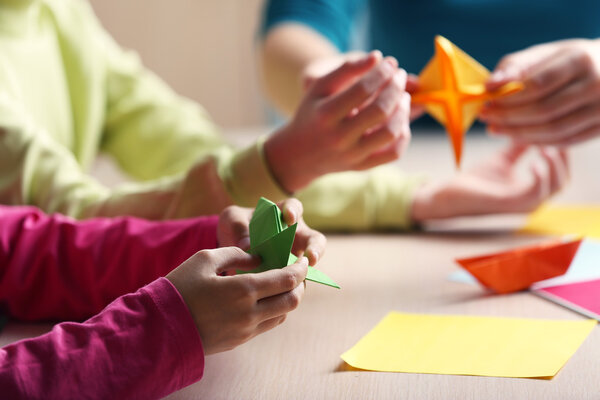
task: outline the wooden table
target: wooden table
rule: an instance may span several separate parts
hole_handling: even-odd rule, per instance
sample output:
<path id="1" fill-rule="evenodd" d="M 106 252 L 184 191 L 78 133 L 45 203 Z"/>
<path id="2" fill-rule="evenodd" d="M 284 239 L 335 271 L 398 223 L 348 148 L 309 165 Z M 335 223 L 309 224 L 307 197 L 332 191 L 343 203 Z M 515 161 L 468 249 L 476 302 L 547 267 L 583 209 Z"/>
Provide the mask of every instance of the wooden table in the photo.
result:
<path id="1" fill-rule="evenodd" d="M 537 242 L 542 238 L 514 234 L 513 230 L 524 218 L 511 216 L 479 219 L 463 219 L 433 226 L 426 232 L 407 234 L 376 234 L 330 235 L 327 251 L 320 266 L 343 287 L 341 291 L 308 282 L 305 297 L 298 310 L 291 313 L 284 324 L 229 352 L 207 357 L 205 375 L 202 381 L 168 397 L 172 399 L 204 398 L 208 399 L 600 399 L 600 328 L 596 328 L 556 377 L 550 380 L 371 372 L 354 370 L 342 362 L 339 355 L 352 346 L 388 312 L 394 310 L 406 312 L 567 319 L 582 319 L 580 315 L 525 292 L 502 296 L 488 295 L 477 286 L 447 281 L 447 275 L 457 269 L 453 258 Z M 555 201 L 600 204 L 600 182 L 596 173 L 600 168 L 600 141 L 573 149 L 572 184 Z M 445 138 L 417 135 L 412 147 L 400 165 L 405 169 L 425 172 L 433 176 L 449 176 L 454 173 L 450 150 Z M 466 142 L 465 167 L 493 152 L 502 143 L 473 135 Z M 19 338 L 33 336 L 48 330 L 46 325 L 23 325 L 12 323 L 0 336 L 0 344 L 4 345 Z"/>

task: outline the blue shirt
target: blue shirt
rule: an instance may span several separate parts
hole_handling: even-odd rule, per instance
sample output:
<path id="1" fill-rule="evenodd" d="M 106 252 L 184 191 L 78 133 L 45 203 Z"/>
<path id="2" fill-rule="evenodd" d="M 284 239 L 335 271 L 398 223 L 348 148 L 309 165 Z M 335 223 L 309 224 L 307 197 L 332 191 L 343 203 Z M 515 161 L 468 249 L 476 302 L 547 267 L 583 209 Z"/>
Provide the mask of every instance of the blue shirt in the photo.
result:
<path id="1" fill-rule="evenodd" d="M 417 74 L 433 54 L 433 38 L 437 33 L 446 37 L 491 70 L 502 56 L 535 44 L 569 38 L 600 38 L 600 1 L 596 0 L 380 0 L 268 0 L 264 13 L 263 32 L 284 21 L 298 22 L 310 26 L 327 38 L 341 51 L 347 51 L 359 19 L 367 15 L 367 47 L 380 50 L 386 55 L 394 55 L 404 69 Z"/>

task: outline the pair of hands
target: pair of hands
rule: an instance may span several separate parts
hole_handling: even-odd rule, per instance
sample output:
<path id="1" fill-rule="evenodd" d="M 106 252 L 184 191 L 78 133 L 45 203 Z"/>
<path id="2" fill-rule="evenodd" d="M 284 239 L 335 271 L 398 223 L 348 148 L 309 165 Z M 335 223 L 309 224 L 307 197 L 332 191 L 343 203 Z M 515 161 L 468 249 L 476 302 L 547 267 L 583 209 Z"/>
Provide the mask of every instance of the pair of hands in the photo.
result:
<path id="1" fill-rule="evenodd" d="M 412 216 L 417 222 L 432 218 L 442 218 L 454 216 L 531 211 L 565 184 L 569 174 L 568 160 L 564 151 L 550 148 L 540 149 L 540 159 L 530 167 L 526 175 L 517 176 L 516 167 L 528 144 L 543 145 L 566 145 L 600 135 L 600 42 L 596 40 L 570 40 L 539 45 L 504 57 L 487 84 L 490 91 L 512 80 L 524 81 L 525 89 L 517 94 L 493 101 L 484 108 L 481 117 L 493 134 L 508 135 L 514 143 L 491 159 L 457 175 L 448 182 L 426 184 L 416 192 Z M 392 74 L 387 67 L 398 65 L 394 59 L 381 57 L 380 53 L 375 52 L 367 55 L 352 53 L 308 64 L 303 78 L 307 87 L 307 93 L 292 121 L 265 144 L 265 153 L 277 179 L 289 191 L 298 190 L 320 175 L 341 170 L 362 170 L 386 163 L 400 157 L 410 141 L 409 122 L 422 113 L 422 109 L 410 106 L 410 95 L 418 86 L 417 78 L 398 69 Z M 446 198 L 453 202 L 440 204 Z"/>
<path id="2" fill-rule="evenodd" d="M 234 206 L 227 207 L 220 215 L 217 235 L 220 248 L 198 252 L 166 276 L 181 294 L 191 313 L 203 343 L 205 354 L 211 354 L 232 349 L 259 334 L 274 328 L 285 320 L 287 313 L 297 308 L 304 294 L 304 281 L 309 263 L 314 266 L 324 252 L 326 240 L 322 234 L 309 228 L 302 219 L 302 205 L 297 199 L 291 199 L 279 204 L 286 224 L 298 224 L 292 252 L 300 257 L 295 264 L 279 269 L 275 269 L 260 273 L 235 275 L 235 270 L 253 270 L 259 266 L 261 259 L 242 250 L 249 248 L 249 223 L 253 210 Z"/>
<path id="3" fill-rule="evenodd" d="M 526 212 L 533 210 L 546 199 L 561 189 L 568 180 L 569 166 L 565 146 L 584 141 L 600 135 L 600 40 L 566 40 L 536 46 L 508 55 L 501 60 L 487 84 L 488 90 L 494 90 L 509 82 L 518 80 L 524 83 L 524 89 L 515 94 L 489 102 L 481 112 L 480 119 L 488 125 L 488 131 L 493 135 L 509 136 L 513 143 L 510 147 L 472 169 L 457 175 L 451 182 L 427 184 L 417 191 L 413 204 L 412 214 L 415 221 L 456 216 L 495 213 Z M 528 176 L 519 178 L 515 172 L 516 163 L 525 152 L 527 145 L 552 146 L 538 149 L 542 158 L 530 167 Z"/>

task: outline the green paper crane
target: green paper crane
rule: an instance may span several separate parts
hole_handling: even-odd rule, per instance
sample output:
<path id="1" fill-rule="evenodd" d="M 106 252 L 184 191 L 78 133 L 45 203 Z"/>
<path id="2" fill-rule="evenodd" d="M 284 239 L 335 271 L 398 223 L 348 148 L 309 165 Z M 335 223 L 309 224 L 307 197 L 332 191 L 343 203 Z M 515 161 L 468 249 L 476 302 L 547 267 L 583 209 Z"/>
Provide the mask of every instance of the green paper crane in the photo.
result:
<path id="1" fill-rule="evenodd" d="M 297 258 L 291 251 L 297 227 L 297 223 L 289 227 L 283 223 L 281 212 L 275 203 L 261 197 L 259 200 L 250 222 L 249 228 L 250 234 L 250 250 L 247 252 L 260 256 L 262 260 L 261 265 L 256 269 L 250 272 L 261 272 L 272 269 L 285 267 L 296 262 Z M 306 280 L 330 286 L 336 288 L 340 288 L 334 281 L 321 271 L 309 266 Z"/>

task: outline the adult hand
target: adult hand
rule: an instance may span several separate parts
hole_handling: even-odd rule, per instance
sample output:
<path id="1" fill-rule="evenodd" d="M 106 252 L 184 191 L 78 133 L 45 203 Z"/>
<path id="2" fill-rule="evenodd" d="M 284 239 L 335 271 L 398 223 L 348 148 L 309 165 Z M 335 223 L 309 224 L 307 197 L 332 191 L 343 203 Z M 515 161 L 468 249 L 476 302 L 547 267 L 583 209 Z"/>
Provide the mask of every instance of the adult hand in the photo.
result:
<path id="1" fill-rule="evenodd" d="M 307 272 L 308 260 L 302 257 L 295 264 L 279 269 L 275 269 L 260 273 L 221 276 L 223 272 L 233 269 L 251 270 L 259 266 L 261 260 L 236 247 L 229 247 L 210 250 L 204 250 L 197 253 L 166 276 L 181 294 L 192 315 L 201 338 L 206 355 L 229 350 L 280 324 L 285 320 L 287 313 L 298 307 L 304 294 L 304 280 Z"/>
<path id="2" fill-rule="evenodd" d="M 302 217 L 303 211 L 302 203 L 296 199 L 287 199 L 277 205 L 281 209 L 284 221 L 288 225 L 292 225 L 297 222 L 298 224 L 294 241 L 292 252 L 297 256 L 305 255 L 309 260 L 309 265 L 315 265 L 323 254 L 325 250 L 326 240 L 325 236 L 319 232 L 309 228 L 304 221 Z M 249 223 L 253 213 L 253 209 L 230 206 L 221 213 L 217 230 L 217 235 L 219 246 L 235 246 L 247 251 L 250 247 L 249 228 Z"/>
<path id="3" fill-rule="evenodd" d="M 519 80 L 524 83 L 524 89 L 518 93 L 492 101 L 483 109 L 480 118 L 488 124 L 488 128 L 491 133 L 511 136 L 516 141 L 533 144 L 568 145 L 590 139 L 600 134 L 600 40 L 565 40 L 532 47 L 509 55 L 502 59 L 487 84 L 488 89 L 493 90 L 510 81 Z"/>
<path id="4" fill-rule="evenodd" d="M 448 182 L 426 184 L 417 190 L 412 207 L 412 216 L 414 221 L 419 222 L 427 220 L 463 216 L 488 214 L 529 212 L 538 207 L 541 203 L 560 190 L 569 178 L 569 166 L 566 152 L 553 148 L 540 148 L 541 159 L 531 164 L 527 178 L 519 176 L 515 170 L 519 160 L 527 150 L 527 146 L 514 144 L 473 168 L 457 175 Z"/>
<path id="5" fill-rule="evenodd" d="M 398 159 L 410 141 L 409 117 L 410 107 L 410 95 L 405 91 L 406 73 L 398 68 L 394 58 L 383 59 L 380 52 L 373 52 L 359 59 L 347 61 L 336 69 L 312 82 L 294 117 L 289 124 L 273 134 L 266 142 L 264 148 L 266 159 L 275 177 L 283 188 L 292 193 L 306 186 L 317 177 L 328 173 L 349 170 L 363 170 Z"/>

